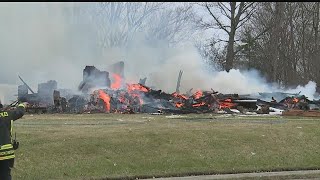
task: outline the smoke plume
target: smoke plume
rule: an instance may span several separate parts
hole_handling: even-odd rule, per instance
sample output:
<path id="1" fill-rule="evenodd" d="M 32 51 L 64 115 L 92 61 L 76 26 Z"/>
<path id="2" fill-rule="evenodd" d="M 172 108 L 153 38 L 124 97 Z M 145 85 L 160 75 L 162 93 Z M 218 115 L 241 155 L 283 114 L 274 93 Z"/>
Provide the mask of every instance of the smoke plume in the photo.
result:
<path id="1" fill-rule="evenodd" d="M 143 28 L 131 38 L 129 46 L 118 48 L 102 48 L 100 43 L 101 39 L 100 27 L 92 18 L 96 14 L 90 14 L 91 11 L 84 11 L 87 7 L 92 9 L 98 3 L 0 3 L 0 57 L 1 61 L 0 82 L 0 97 L 3 102 L 7 103 L 14 99 L 17 92 L 17 86 L 22 84 L 18 78 L 19 74 L 35 92 L 38 84 L 55 79 L 58 83 L 58 88 L 66 88 L 76 90 L 82 79 L 82 71 L 86 65 L 93 65 L 103 71 L 110 65 L 119 61 L 125 61 L 125 77 L 127 83 L 137 83 L 140 78 L 147 77 L 146 85 L 171 93 L 175 91 L 179 71 L 183 70 L 180 91 L 185 92 L 192 88 L 206 90 L 213 89 L 222 93 L 234 93 L 245 94 L 279 90 L 276 86 L 270 85 L 255 71 L 242 72 L 233 69 L 229 73 L 221 72 L 208 73 L 199 54 L 190 41 L 176 47 L 170 47 L 162 40 L 146 41 Z M 312 97 L 316 86 L 314 82 L 310 82 L 306 86 L 288 90 L 288 92 L 300 92 Z M 106 30 L 114 28 L 109 23 L 103 26 Z M 163 22 L 159 21 L 159 30 Z"/>

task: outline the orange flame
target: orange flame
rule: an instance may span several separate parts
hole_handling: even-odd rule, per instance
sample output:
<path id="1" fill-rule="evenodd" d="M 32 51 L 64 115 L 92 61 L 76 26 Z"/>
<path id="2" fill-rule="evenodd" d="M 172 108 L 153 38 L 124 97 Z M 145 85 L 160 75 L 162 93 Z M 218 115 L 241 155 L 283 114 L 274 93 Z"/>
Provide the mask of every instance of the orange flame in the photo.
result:
<path id="1" fill-rule="evenodd" d="M 144 103 L 142 97 L 141 99 L 141 95 L 137 93 L 140 91 L 141 92 L 149 92 L 149 89 L 146 87 L 140 84 L 127 84 L 127 90 L 130 95 L 134 98 L 137 97 L 139 100 L 141 106 Z"/>
<path id="2" fill-rule="evenodd" d="M 179 108 L 183 106 L 184 104 L 179 102 L 177 104 L 176 102 L 176 107 Z"/>
<path id="3" fill-rule="evenodd" d="M 148 91 L 150 90 L 145 87 L 139 84 L 129 84 L 131 85 L 127 85 L 127 88 L 129 93 L 136 90 L 144 92 L 150 92 Z"/>
<path id="4" fill-rule="evenodd" d="M 205 102 L 201 102 L 201 103 L 194 104 L 191 106 L 196 107 L 197 107 L 205 105 Z"/>
<path id="5" fill-rule="evenodd" d="M 143 103 L 143 101 L 139 94 L 132 93 L 131 95 L 133 98 L 138 97 L 140 105 L 144 104 Z"/>
<path id="6" fill-rule="evenodd" d="M 230 98 L 226 98 L 228 99 L 221 100 L 219 103 L 219 107 L 220 109 L 227 108 L 231 108 L 237 105 L 236 103 L 232 103 L 232 99 Z"/>
<path id="7" fill-rule="evenodd" d="M 119 99 L 120 103 L 125 103 L 126 99 L 125 97 L 121 96 L 117 99 Z"/>
<path id="8" fill-rule="evenodd" d="M 173 95 L 171 96 L 177 97 L 175 98 L 186 99 L 184 100 L 189 99 L 187 97 L 183 95 L 176 92 L 175 92 L 171 94 Z"/>
<path id="9" fill-rule="evenodd" d="M 203 96 L 203 92 L 200 90 L 198 90 L 193 94 L 194 98 L 194 99 L 198 99 Z"/>
<path id="10" fill-rule="evenodd" d="M 99 90 L 99 98 L 101 98 L 104 102 L 106 106 L 106 111 L 109 112 L 110 112 L 110 96 L 103 91 L 104 90 Z"/>
<path id="11" fill-rule="evenodd" d="M 235 103 L 225 102 L 220 102 L 219 107 L 220 109 L 225 108 L 231 108 L 237 105 Z"/>
<path id="12" fill-rule="evenodd" d="M 121 83 L 122 79 L 120 75 L 116 74 L 112 74 L 112 76 L 114 80 L 112 84 L 111 83 L 111 88 L 115 90 L 120 88 L 121 87 Z"/>

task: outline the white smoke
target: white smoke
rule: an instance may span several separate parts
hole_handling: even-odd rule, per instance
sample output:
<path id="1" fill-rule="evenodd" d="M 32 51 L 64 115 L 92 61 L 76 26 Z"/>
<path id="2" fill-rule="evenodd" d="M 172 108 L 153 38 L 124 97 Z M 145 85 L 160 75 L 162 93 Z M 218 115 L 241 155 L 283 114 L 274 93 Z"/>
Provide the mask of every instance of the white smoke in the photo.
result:
<path id="1" fill-rule="evenodd" d="M 100 37 L 98 33 L 101 26 L 97 26 L 88 13 L 89 11 L 79 16 L 72 10 L 76 7 L 86 7 L 88 3 L 0 3 L 0 56 L 2 68 L 0 72 L 0 97 L 2 101 L 7 103 L 14 98 L 17 93 L 17 86 L 22 84 L 17 75 L 21 75 L 33 90 L 37 92 L 37 84 L 56 79 L 59 88 L 77 89 L 82 79 L 82 71 L 86 65 L 94 65 L 103 72 L 110 65 L 119 61 L 124 61 L 126 82 L 131 83 L 137 83 L 140 78 L 147 77 L 146 85 L 171 93 L 175 91 L 179 71 L 183 70 L 180 91 L 185 92 L 192 88 L 206 90 L 213 89 L 222 93 L 234 93 L 245 94 L 261 92 L 283 91 L 275 86 L 269 84 L 255 71 L 242 72 L 238 70 L 232 70 L 228 73 L 222 72 L 208 73 L 198 52 L 191 43 L 176 47 L 168 47 L 165 43 L 155 42 L 154 46 L 147 44 L 143 38 L 143 28 L 133 39 L 128 49 L 108 48 L 102 50 L 98 42 Z M 306 86 L 288 90 L 286 92 L 299 92 L 313 98 L 316 84 L 310 81 Z M 106 29 L 111 28 L 106 25 Z"/>
<path id="2" fill-rule="evenodd" d="M 309 81 L 305 86 L 302 86 L 300 85 L 293 89 L 289 89 L 284 92 L 291 93 L 300 93 L 301 95 L 305 95 L 309 100 L 318 99 L 319 97 L 316 92 L 316 88 L 317 84 L 314 82 L 313 81 Z"/>
<path id="3" fill-rule="evenodd" d="M 6 104 L 10 103 L 16 99 L 15 95 L 17 94 L 16 89 L 17 88 L 16 85 L 6 84 L 0 84 L 0 102 L 4 104 Z"/>
<path id="4" fill-rule="evenodd" d="M 1 87 L 1 93 L 3 101 L 6 102 L 10 99 L 14 99 L 13 94 L 17 94 L 17 86 L 23 83 L 18 78 L 18 74 L 23 78 L 34 91 L 37 91 L 38 83 L 43 83 L 49 80 L 56 80 L 58 83 L 58 88 L 65 88 L 76 89 L 82 78 L 82 69 L 88 64 L 93 64 L 93 61 L 97 59 L 96 54 L 95 37 L 93 32 L 87 24 L 74 23 L 72 14 L 66 14 L 72 11 L 74 3 L 0 3 L 0 22 L 1 26 L 0 31 L 0 57 L 1 61 L 0 84 L 9 84 L 15 86 L 15 89 L 9 88 L 12 91 L 4 90 L 8 88 Z M 78 6 L 83 6 L 81 2 Z"/>
<path id="5" fill-rule="evenodd" d="M 127 79 L 126 80 L 131 83 L 137 82 L 139 78 L 147 77 L 147 85 L 164 91 L 170 93 L 175 92 L 178 75 L 180 70 L 183 71 L 180 90 L 182 92 L 186 92 L 192 88 L 194 93 L 197 89 L 208 90 L 214 90 L 223 93 L 254 94 L 262 92 L 279 92 L 292 93 L 296 94 L 300 92 L 300 95 L 305 95 L 311 100 L 315 99 L 316 83 L 311 80 L 307 85 L 289 89 L 281 88 L 275 84 L 267 83 L 266 79 L 260 75 L 258 71 L 254 70 L 247 71 L 243 71 L 232 69 L 228 72 L 224 71 L 216 71 L 213 73 L 209 73 L 205 70 L 206 68 L 200 56 L 194 46 L 190 45 L 172 49 L 162 49 L 162 52 L 165 53 L 167 58 L 161 63 L 157 60 L 157 56 L 161 56 L 158 49 L 147 48 L 140 45 L 134 51 L 129 53 L 130 59 L 125 59 L 125 71 Z"/>

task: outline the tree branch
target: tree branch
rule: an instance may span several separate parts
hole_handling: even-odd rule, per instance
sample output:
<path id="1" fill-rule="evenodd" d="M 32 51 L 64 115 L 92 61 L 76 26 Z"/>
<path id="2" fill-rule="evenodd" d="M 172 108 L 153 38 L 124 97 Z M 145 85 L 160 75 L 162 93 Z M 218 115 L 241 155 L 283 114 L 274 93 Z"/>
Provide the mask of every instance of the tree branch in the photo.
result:
<path id="1" fill-rule="evenodd" d="M 240 13 L 242 14 L 246 12 L 248 8 L 249 8 L 254 5 L 254 2 L 250 2 L 249 4 L 244 4 L 243 2 L 244 6 L 241 12 Z"/>
<path id="2" fill-rule="evenodd" d="M 210 14 L 214 19 L 220 28 L 225 31 L 229 36 L 230 34 L 230 33 L 219 20 L 212 12 L 208 6 L 206 2 L 205 6 Z"/>
<path id="3" fill-rule="evenodd" d="M 254 9 L 252 9 L 251 11 L 250 9 L 250 13 L 249 11 L 246 16 L 239 20 L 237 25 L 236 29 L 240 28 L 244 23 L 248 21 L 253 14 Z"/>
<path id="4" fill-rule="evenodd" d="M 268 27 L 263 31 L 258 34 L 258 35 L 253 38 L 253 41 L 255 41 L 259 38 L 265 33 L 271 29 L 273 27 L 271 26 Z M 244 48 L 244 46 L 241 46 L 239 49 L 234 52 L 234 54 L 236 54 Z"/>
<path id="5" fill-rule="evenodd" d="M 230 9 L 222 2 L 220 3 L 218 3 L 218 5 L 224 7 L 222 8 L 227 9 L 231 14 L 231 9 Z"/>
<path id="6" fill-rule="evenodd" d="M 222 14 L 224 15 L 229 19 L 231 19 L 231 16 L 229 15 L 228 14 L 225 9 L 225 8 L 230 12 L 232 11 L 229 9 L 224 5 L 223 4 L 223 3 L 218 2 L 219 9 L 220 9 Z"/>

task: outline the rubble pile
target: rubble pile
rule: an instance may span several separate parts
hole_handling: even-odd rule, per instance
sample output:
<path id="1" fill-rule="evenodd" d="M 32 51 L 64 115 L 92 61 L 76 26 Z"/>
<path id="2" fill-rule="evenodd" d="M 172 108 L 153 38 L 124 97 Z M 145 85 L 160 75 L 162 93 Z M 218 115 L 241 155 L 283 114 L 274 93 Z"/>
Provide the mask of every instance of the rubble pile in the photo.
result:
<path id="1" fill-rule="evenodd" d="M 86 66 L 83 71 L 83 80 L 78 87 L 79 93 L 73 95 L 71 91 L 63 89 L 57 89 L 57 82 L 52 80 L 38 85 L 38 93 L 36 93 L 19 77 L 24 84 L 18 87 L 18 100 L 30 102 L 31 106 L 27 108 L 29 112 L 70 113 L 173 113 L 177 114 L 196 113 L 247 113 L 268 114 L 272 112 L 281 114 L 282 112 L 294 109 L 306 111 L 309 110 L 318 110 L 320 105 L 320 101 L 314 100 L 312 101 L 303 95 L 278 92 L 270 93 L 260 93 L 256 95 L 223 94 L 213 90 L 209 91 L 203 91 L 199 89 L 194 91 L 191 89 L 185 93 L 179 93 L 180 80 L 182 75 L 182 71 L 180 71 L 177 85 L 176 92 L 170 93 L 164 92 L 160 90 L 153 89 L 145 85 L 146 78 L 140 79 L 139 83 L 128 84 L 124 82 L 124 63 L 120 62 L 111 66 L 108 71 L 101 71 L 93 66 Z M 28 94 L 29 89 L 33 94 Z M 284 98 L 277 101 L 280 98 Z"/>
<path id="2" fill-rule="evenodd" d="M 289 96 L 278 102 L 270 102 L 259 99 L 256 99 L 246 95 L 230 94 L 222 94 L 215 91 L 204 91 L 198 90 L 192 94 L 180 94 L 176 92 L 169 94 L 160 90 L 154 90 L 142 84 L 128 84 L 126 89 L 120 89 L 116 90 L 110 89 L 100 89 L 93 91 L 93 93 L 86 96 L 75 96 L 69 100 L 64 108 L 64 112 L 62 107 L 58 107 L 59 112 L 88 113 L 104 112 L 109 113 L 173 113 L 177 114 L 196 113 L 245 113 L 267 114 L 271 112 L 280 112 L 292 109 L 306 110 L 310 110 L 312 104 L 313 109 L 319 109 L 320 102 L 316 101 L 310 101 L 304 95 L 293 96 Z"/>

